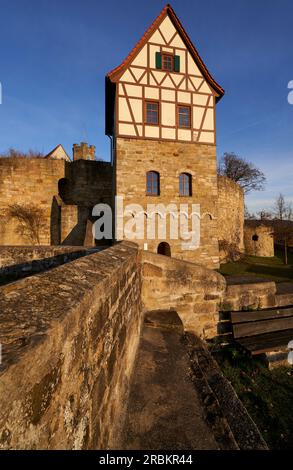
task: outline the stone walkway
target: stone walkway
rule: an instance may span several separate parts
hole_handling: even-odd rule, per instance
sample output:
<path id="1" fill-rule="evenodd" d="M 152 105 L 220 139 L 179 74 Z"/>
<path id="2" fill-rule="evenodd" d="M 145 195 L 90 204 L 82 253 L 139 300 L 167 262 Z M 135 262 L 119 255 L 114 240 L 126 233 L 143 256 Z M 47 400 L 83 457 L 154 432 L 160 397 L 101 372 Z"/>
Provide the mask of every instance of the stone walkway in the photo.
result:
<path id="1" fill-rule="evenodd" d="M 121 447 L 123 449 L 152 450 L 183 450 L 187 449 L 200 450 L 215 449 L 219 448 L 210 429 L 203 418 L 203 412 L 198 395 L 189 377 L 189 362 L 186 349 L 182 342 L 182 324 L 175 312 L 166 312 L 165 319 L 161 311 L 159 317 L 153 314 L 146 318 L 135 367 L 133 381 L 131 388 L 125 424 L 123 429 Z"/>

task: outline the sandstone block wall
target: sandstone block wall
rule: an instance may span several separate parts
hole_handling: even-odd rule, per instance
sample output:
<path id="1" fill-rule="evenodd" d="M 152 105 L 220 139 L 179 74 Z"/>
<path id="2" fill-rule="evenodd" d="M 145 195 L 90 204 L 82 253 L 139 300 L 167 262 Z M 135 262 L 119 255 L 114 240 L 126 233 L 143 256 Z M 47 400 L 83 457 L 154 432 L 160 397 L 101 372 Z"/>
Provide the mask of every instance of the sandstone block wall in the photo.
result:
<path id="1" fill-rule="evenodd" d="M 260 280 L 253 282 L 252 280 L 240 283 L 236 278 L 233 282 L 228 284 L 223 303 L 220 308 L 223 311 L 257 310 L 258 309 L 271 308 L 277 306 L 276 292 L 277 292 L 275 281 L 265 281 L 261 282 Z"/>
<path id="2" fill-rule="evenodd" d="M 169 232 L 169 223 L 167 227 L 167 241 L 171 248 L 171 256 L 176 258 L 199 263 L 207 267 L 215 268 L 219 266 L 218 232 L 217 217 L 217 199 L 218 195 L 217 184 L 216 157 L 216 147 L 212 145 L 195 144 L 172 142 L 164 142 L 148 140 L 117 138 L 116 161 L 116 191 L 119 196 L 124 196 L 124 204 L 140 204 L 146 210 L 148 204 L 177 204 L 179 209 L 179 204 L 200 204 L 201 223 L 200 232 L 200 247 L 194 250 L 182 250 L 182 240 L 171 240 Z M 153 170 L 160 173 L 160 197 L 146 196 L 146 173 Z M 192 197 L 180 197 L 179 192 L 179 174 L 186 172 L 192 175 Z M 156 253 L 159 242 L 166 239 L 160 239 L 156 236 L 156 240 L 135 240 L 143 250 L 145 242 L 148 250 Z M 189 212 L 191 215 L 191 206 Z M 129 220 L 128 216 L 125 220 Z"/>
<path id="3" fill-rule="evenodd" d="M 75 247 L 57 246 L 53 247 L 47 246 L 43 247 L 39 246 L 0 246 L 0 269 L 8 266 L 21 264 L 26 263 L 30 263 L 34 261 L 38 261 L 50 258 L 61 255 L 68 256 L 73 253 L 83 252 L 86 253 L 86 249 L 83 247 Z"/>
<path id="4" fill-rule="evenodd" d="M 218 176 L 218 232 L 220 252 L 220 259 L 223 261 L 233 258 L 233 252 L 244 252 L 244 194 L 242 188 L 237 184 L 228 178 L 223 176 Z"/>
<path id="5" fill-rule="evenodd" d="M 0 247 L 0 285 L 15 281 L 56 267 L 86 255 L 89 251 L 83 247 L 4 247 Z"/>
<path id="6" fill-rule="evenodd" d="M 141 274 L 137 247 L 129 244 L 120 244 L 103 252 L 91 255 L 32 278 L 19 281 L 12 286 L 2 287 L 0 291 L 0 310 L 6 314 L 0 316 L 0 341 L 2 345 L 3 361 L 0 367 L 0 396 L 1 404 L 0 427 L 0 449 L 105 449 L 115 445 L 115 438 L 119 433 L 120 418 L 126 398 L 142 320 L 141 296 Z"/>
<path id="7" fill-rule="evenodd" d="M 266 225 L 261 225 L 261 221 L 257 224 L 250 224 L 249 221 L 246 221 L 244 229 L 244 240 L 245 250 L 246 254 L 254 256 L 267 257 L 274 257 L 274 228 Z"/>
<path id="8" fill-rule="evenodd" d="M 50 226 L 51 208 L 53 196 L 58 193 L 58 183 L 59 179 L 63 178 L 65 173 L 65 161 L 59 160 L 52 160 L 40 158 L 35 159 L 17 158 L 14 159 L 2 158 L 0 160 L 0 245 L 31 245 L 30 241 L 22 237 L 18 230 L 20 225 L 14 220 L 10 218 L 6 215 L 6 211 L 9 205 L 16 204 L 35 204 L 43 211 L 45 223 L 45 226 L 40 235 L 40 245 L 50 245 Z"/>
<path id="9" fill-rule="evenodd" d="M 172 310 L 177 312 L 182 321 L 186 331 L 190 331 L 203 338 L 210 338 L 217 335 L 217 327 L 219 319 L 218 313 L 219 305 L 222 301 L 225 293 L 226 283 L 224 277 L 216 272 L 194 264 L 173 259 L 165 256 L 155 255 L 149 252 L 142 252 L 143 280 L 142 300 L 144 310 Z"/>
<path id="10" fill-rule="evenodd" d="M 80 145 L 77 144 L 73 144 L 73 160 L 77 160 L 81 159 L 88 160 L 95 160 L 95 146 L 91 145 L 90 146 L 86 143 L 82 141 Z"/>
<path id="11" fill-rule="evenodd" d="M 277 295 L 275 283 L 266 282 L 226 286 L 226 280 L 216 272 L 199 265 L 139 250 L 135 244 L 122 242 L 104 251 L 86 256 L 54 269 L 0 288 L 0 342 L 2 346 L 2 363 L 0 367 L 0 449 L 103 449 L 114 448 L 119 444 L 130 380 L 144 314 L 148 311 L 159 310 L 176 311 L 181 318 L 185 331 L 190 331 L 204 338 L 211 338 L 223 332 L 223 323 L 217 311 L 226 311 L 275 306 L 288 304 L 288 296 Z M 29 248 L 21 248 L 24 257 L 40 255 L 40 251 Z M 10 258 L 19 259 L 7 249 L 6 264 Z"/>
<path id="12" fill-rule="evenodd" d="M 17 158 L 1 158 L 0 163 L 0 245 L 29 245 L 33 243 L 20 233 L 20 224 L 8 215 L 7 210 L 10 205 L 15 204 L 25 205 L 32 204 L 42 209 L 44 225 L 40 231 L 40 245 L 58 245 L 63 243 L 73 245 L 82 245 L 85 240 L 87 220 L 93 206 L 100 202 L 112 203 L 112 169 L 110 164 L 100 162 L 79 160 L 75 162 L 67 162 L 63 160 L 40 158 L 35 159 Z"/>
<path id="13" fill-rule="evenodd" d="M 70 163 L 66 163 L 64 181 L 60 184 L 61 188 L 60 195 L 66 204 L 72 204 L 80 206 L 91 207 L 99 202 L 112 203 L 112 168 L 110 163 L 94 161 L 78 160 Z"/>
<path id="14" fill-rule="evenodd" d="M 91 208 L 78 206 L 77 205 L 62 204 L 61 207 L 61 240 L 63 245 L 67 245 L 71 246 L 76 244 L 89 246 L 93 246 L 93 236 L 90 243 L 89 242 L 85 243 L 87 221 L 91 215 Z"/>

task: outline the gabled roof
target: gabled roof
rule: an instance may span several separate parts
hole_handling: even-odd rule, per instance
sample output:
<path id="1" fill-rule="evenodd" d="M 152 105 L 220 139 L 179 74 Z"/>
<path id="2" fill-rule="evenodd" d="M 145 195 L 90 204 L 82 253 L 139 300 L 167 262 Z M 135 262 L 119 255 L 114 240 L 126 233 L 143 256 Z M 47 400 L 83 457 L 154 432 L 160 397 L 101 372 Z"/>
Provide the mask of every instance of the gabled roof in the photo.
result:
<path id="1" fill-rule="evenodd" d="M 113 82 L 118 81 L 121 76 L 139 52 L 162 22 L 167 15 L 169 17 L 180 35 L 180 36 L 203 75 L 212 88 L 214 89 L 218 96 L 218 101 L 224 94 L 224 90 L 212 77 L 198 53 L 170 4 L 167 4 L 142 37 L 123 62 L 117 67 L 107 74 L 107 77 Z"/>
<path id="2" fill-rule="evenodd" d="M 71 160 L 64 148 L 61 144 L 58 144 L 52 151 L 47 154 L 44 158 L 48 159 L 50 158 L 54 158 L 54 153 L 59 149 L 61 149 L 63 151 L 64 155 L 64 160 L 68 161 L 72 161 Z"/>

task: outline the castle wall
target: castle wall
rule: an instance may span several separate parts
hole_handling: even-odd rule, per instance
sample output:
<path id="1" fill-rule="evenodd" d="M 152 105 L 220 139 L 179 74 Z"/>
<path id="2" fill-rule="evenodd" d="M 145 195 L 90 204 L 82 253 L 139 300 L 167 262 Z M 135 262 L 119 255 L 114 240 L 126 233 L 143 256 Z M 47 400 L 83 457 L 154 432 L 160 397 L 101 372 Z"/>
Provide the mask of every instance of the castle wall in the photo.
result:
<path id="1" fill-rule="evenodd" d="M 39 232 L 39 245 L 58 245 L 63 243 L 73 245 L 82 245 L 85 239 L 87 220 L 90 215 L 92 207 L 99 202 L 112 203 L 112 172 L 111 165 L 106 163 L 80 160 L 73 162 L 66 162 L 62 160 L 48 159 L 30 159 L 22 158 L 8 159 L 2 158 L 0 162 L 0 245 L 28 245 L 37 244 L 21 233 L 19 222 L 7 214 L 10 205 L 17 204 L 22 206 L 33 205 L 42 211 L 42 226 Z"/>
<path id="2" fill-rule="evenodd" d="M 70 259 L 71 254 L 82 252 L 85 254 L 86 253 L 86 249 L 82 247 L 68 247 L 64 246 L 52 247 L 48 246 L 44 247 L 38 246 L 23 246 L 19 247 L 11 246 L 0 246 L 0 269 L 14 265 L 17 265 L 27 263 L 32 263 L 35 261 L 43 261 L 60 255 L 64 256 L 64 260 L 67 261 Z"/>
<path id="3" fill-rule="evenodd" d="M 62 244 L 71 246 L 76 244 L 83 245 L 85 240 L 85 236 L 87 221 L 90 214 L 90 210 L 86 207 L 80 207 L 76 205 L 61 205 L 61 236 Z"/>
<path id="4" fill-rule="evenodd" d="M 200 247 L 193 250 L 182 249 L 183 238 L 176 240 L 171 239 L 168 219 L 166 241 L 170 244 L 172 257 L 202 264 L 207 267 L 217 268 L 219 264 L 219 258 L 217 224 L 217 185 L 216 162 L 216 147 L 212 145 L 154 141 L 148 140 L 117 138 L 116 161 L 116 191 L 118 196 L 124 196 L 124 205 L 131 204 L 140 204 L 146 210 L 148 204 L 176 204 L 179 210 L 181 204 L 189 204 L 189 214 L 191 214 L 191 204 L 200 204 Z M 153 170 L 160 173 L 160 196 L 146 196 L 146 173 Z M 192 197 L 179 197 L 179 174 L 185 172 L 192 174 Z M 145 237 L 143 240 L 134 240 L 142 249 L 146 248 L 151 251 L 157 253 L 158 245 L 165 237 L 150 240 Z M 124 217 L 125 222 L 132 217 Z"/>
<path id="5" fill-rule="evenodd" d="M 2 345 L 2 362 L 0 366 L 0 396 L 1 404 L 0 427 L 0 449 L 115 449 L 119 442 L 128 399 L 129 384 L 136 355 L 144 313 L 151 310 L 176 311 L 181 318 L 185 331 L 207 338 L 227 332 L 227 315 L 218 314 L 219 307 L 224 311 L 275 307 L 291 304 L 287 294 L 277 295 L 275 282 L 268 282 L 226 285 L 225 279 L 219 273 L 194 264 L 145 252 L 139 252 L 136 245 L 124 242 L 101 252 L 89 255 L 39 275 L 0 287 L 0 341 Z M 21 248 L 18 256 L 39 256 L 44 249 Z"/>
<path id="6" fill-rule="evenodd" d="M 1 402 L 0 431 L 0 449 L 113 449 L 119 440 L 129 389 L 129 384 L 134 363 L 144 314 L 147 310 L 162 309 L 178 311 L 186 331 L 192 331 L 201 337 L 211 337 L 217 334 L 218 307 L 225 290 L 225 280 L 220 274 L 196 265 L 146 252 L 140 252 L 135 244 L 123 242 L 99 253 L 94 253 L 35 276 L 1 287 L 0 306 L 0 341 L 2 345 L 2 362 L 0 366 L 0 398 Z M 22 248 L 25 257 L 29 253 Z"/>
<path id="7" fill-rule="evenodd" d="M 82 247 L 72 247 L 58 246 L 52 247 L 48 246 L 44 247 L 35 246 L 31 247 L 2 246 L 0 249 L 0 283 L 1 285 L 16 281 L 20 279 L 40 273 L 56 267 L 86 255 L 88 252 L 86 248 Z"/>
<path id="8" fill-rule="evenodd" d="M 244 193 L 240 186 L 228 178 L 223 176 L 218 176 L 218 232 L 220 252 L 220 259 L 223 261 L 236 257 L 238 252 L 244 252 Z"/>
<path id="9" fill-rule="evenodd" d="M 194 264 L 185 262 L 164 256 L 155 255 L 149 252 L 142 252 L 143 281 L 142 298 L 144 311 L 159 310 L 175 310 L 181 318 L 185 331 L 190 331 L 203 338 L 211 338 L 216 336 L 218 331 L 219 316 L 218 314 L 219 306 L 223 299 L 225 293 L 226 283 L 224 277 L 216 272 Z"/>
<path id="10" fill-rule="evenodd" d="M 118 435 L 129 386 L 129 382 L 138 342 L 142 317 L 141 296 L 141 272 L 137 247 L 123 244 L 72 262 L 48 272 L 1 288 L 0 310 L 6 314 L 0 317 L 0 337 L 3 359 L 0 369 L 0 395 L 1 405 L 0 428 L 0 449 L 106 449 L 115 444 L 115 439 Z"/>
<path id="11" fill-rule="evenodd" d="M 54 195 L 58 194 L 58 181 L 65 176 L 65 161 L 44 159 L 40 158 L 34 159 L 18 158 L 12 159 L 0 158 L 0 245 L 32 245 L 31 241 L 23 237 L 19 231 L 19 224 L 13 219 L 7 215 L 7 210 L 10 205 L 17 204 L 25 205 L 30 204 L 36 205 L 42 210 L 44 226 L 40 232 L 40 245 L 50 245 L 50 231 L 51 207 Z"/>
<path id="12" fill-rule="evenodd" d="M 248 220 L 244 227 L 244 237 L 245 253 L 249 255 L 255 256 L 266 257 L 274 257 L 274 237 L 273 235 L 274 231 L 273 227 L 262 225 L 260 221 L 258 225 L 250 225 Z"/>
<path id="13" fill-rule="evenodd" d="M 74 204 L 79 206 L 92 207 L 99 202 L 103 202 L 111 204 L 112 200 L 112 168 L 110 163 L 93 161 L 77 160 L 77 161 L 66 164 L 65 177 L 66 179 L 63 193 L 60 195 L 66 204 Z"/>

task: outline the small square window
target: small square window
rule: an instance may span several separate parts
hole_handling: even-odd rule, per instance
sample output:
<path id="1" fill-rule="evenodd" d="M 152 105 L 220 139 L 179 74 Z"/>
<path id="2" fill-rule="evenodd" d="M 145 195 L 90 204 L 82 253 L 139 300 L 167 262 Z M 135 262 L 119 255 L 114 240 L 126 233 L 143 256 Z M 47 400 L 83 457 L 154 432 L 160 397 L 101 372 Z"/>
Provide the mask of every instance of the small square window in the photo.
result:
<path id="1" fill-rule="evenodd" d="M 177 110 L 178 114 L 178 127 L 181 128 L 190 128 L 191 126 L 191 108 L 188 106 L 183 106 L 179 105 Z"/>
<path id="2" fill-rule="evenodd" d="M 146 101 L 145 106 L 145 123 L 147 124 L 154 125 L 158 125 L 159 123 L 159 103 L 157 102 L 150 101 Z"/>

